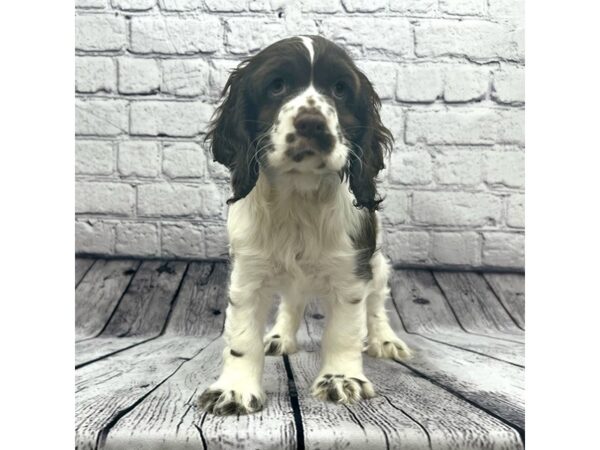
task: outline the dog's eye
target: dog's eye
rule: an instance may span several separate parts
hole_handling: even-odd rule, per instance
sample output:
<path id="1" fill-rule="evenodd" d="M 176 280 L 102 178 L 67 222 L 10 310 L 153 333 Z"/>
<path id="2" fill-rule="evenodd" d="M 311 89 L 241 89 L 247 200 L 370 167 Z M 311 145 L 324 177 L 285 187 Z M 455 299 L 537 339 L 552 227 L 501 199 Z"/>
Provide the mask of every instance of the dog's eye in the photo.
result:
<path id="1" fill-rule="evenodd" d="M 340 81 L 337 81 L 332 87 L 332 92 L 333 96 L 337 99 L 344 99 L 347 94 L 347 87 L 344 82 Z"/>
<path id="2" fill-rule="evenodd" d="M 268 88 L 268 91 L 270 95 L 275 96 L 279 96 L 283 94 L 284 94 L 287 88 L 285 81 L 281 78 L 276 78 L 276 79 L 272 81 Z"/>

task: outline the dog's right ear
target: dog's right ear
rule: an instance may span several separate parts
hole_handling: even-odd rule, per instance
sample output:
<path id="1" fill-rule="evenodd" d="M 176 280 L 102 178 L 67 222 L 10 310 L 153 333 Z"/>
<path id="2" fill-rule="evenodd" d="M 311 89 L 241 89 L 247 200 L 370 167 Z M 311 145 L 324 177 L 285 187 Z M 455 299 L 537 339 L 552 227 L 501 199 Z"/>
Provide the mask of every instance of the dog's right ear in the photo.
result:
<path id="1" fill-rule="evenodd" d="M 246 68 L 248 61 L 244 61 L 231 74 L 221 94 L 223 101 L 215 111 L 206 136 L 205 141 L 210 141 L 210 147 L 214 160 L 226 166 L 230 170 L 233 195 L 226 203 L 232 203 L 248 195 L 257 182 L 259 169 L 258 161 L 255 154 L 256 150 L 248 130 L 248 103 L 246 99 Z"/>

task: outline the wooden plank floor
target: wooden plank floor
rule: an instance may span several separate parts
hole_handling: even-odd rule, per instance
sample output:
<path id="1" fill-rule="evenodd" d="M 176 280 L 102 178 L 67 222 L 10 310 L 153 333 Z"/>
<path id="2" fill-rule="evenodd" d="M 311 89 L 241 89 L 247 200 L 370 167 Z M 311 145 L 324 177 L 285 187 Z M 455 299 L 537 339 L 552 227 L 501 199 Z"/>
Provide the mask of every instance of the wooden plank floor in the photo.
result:
<path id="1" fill-rule="evenodd" d="M 317 302 L 308 305 L 299 334 L 300 352 L 288 357 L 267 357 L 263 383 L 268 397 L 267 407 L 255 415 L 235 417 L 216 417 L 195 409 L 194 398 L 218 377 L 221 365 L 228 268 L 224 263 L 167 261 L 97 260 L 78 258 L 76 262 L 76 447 L 83 449 L 343 449 L 522 449 L 524 445 L 524 276 L 514 274 L 396 270 L 390 280 L 392 298 L 388 305 L 393 327 L 416 353 L 408 362 L 385 361 L 364 356 L 365 373 L 375 385 L 378 397 L 349 407 L 315 401 L 309 394 L 309 388 L 318 371 L 320 340 L 325 320 Z"/>

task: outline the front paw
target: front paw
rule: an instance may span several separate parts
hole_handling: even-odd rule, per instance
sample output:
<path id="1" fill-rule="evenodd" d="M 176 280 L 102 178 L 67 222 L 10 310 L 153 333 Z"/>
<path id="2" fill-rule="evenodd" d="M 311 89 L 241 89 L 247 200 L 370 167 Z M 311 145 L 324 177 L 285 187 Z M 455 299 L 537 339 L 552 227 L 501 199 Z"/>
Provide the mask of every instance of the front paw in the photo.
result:
<path id="1" fill-rule="evenodd" d="M 197 404 L 200 408 L 216 415 L 250 414 L 262 410 L 265 402 L 265 394 L 261 390 L 253 393 L 238 390 L 226 389 L 222 387 L 214 386 L 205 390 L 198 398 Z"/>
<path id="2" fill-rule="evenodd" d="M 372 385 L 364 376 L 358 377 L 352 377 L 341 374 L 333 374 L 327 373 L 318 377 L 313 384 L 311 394 L 319 400 L 345 404 L 351 404 L 363 399 L 374 397 L 375 393 Z"/>
<path id="3" fill-rule="evenodd" d="M 400 339 L 394 335 L 381 339 L 369 339 L 366 349 L 367 354 L 373 357 L 380 358 L 385 358 L 400 361 L 406 360 L 412 358 L 412 353 L 409 347 Z"/>
<path id="4" fill-rule="evenodd" d="M 268 335 L 264 340 L 264 347 L 265 355 L 272 356 L 279 356 L 292 354 L 297 351 L 297 345 L 295 339 L 291 338 L 287 338 L 277 334 L 272 335 Z"/>

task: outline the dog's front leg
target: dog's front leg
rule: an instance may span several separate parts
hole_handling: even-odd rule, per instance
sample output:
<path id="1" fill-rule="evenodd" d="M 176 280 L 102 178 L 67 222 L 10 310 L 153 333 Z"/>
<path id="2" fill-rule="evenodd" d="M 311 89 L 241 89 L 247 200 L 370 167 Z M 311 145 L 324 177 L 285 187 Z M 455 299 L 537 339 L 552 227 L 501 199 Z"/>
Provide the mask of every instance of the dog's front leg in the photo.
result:
<path id="1" fill-rule="evenodd" d="M 322 359 L 320 372 L 313 384 L 312 389 L 313 395 L 319 399 L 331 401 L 338 403 L 353 403 L 363 398 L 369 398 L 375 395 L 373 386 L 363 373 L 362 360 L 362 344 L 366 334 L 366 318 L 364 289 L 357 289 L 353 292 L 336 294 L 327 299 L 327 311 L 328 319 L 322 342 Z"/>
<path id="2" fill-rule="evenodd" d="M 261 410 L 266 399 L 262 386 L 262 378 L 264 365 L 263 337 L 267 313 L 272 301 L 272 290 L 265 288 L 263 280 L 248 276 L 252 271 L 246 271 L 236 262 L 232 271 L 229 293 L 230 299 L 226 312 L 225 331 L 226 346 L 223 355 L 223 368 L 219 379 L 199 396 L 198 403 L 201 408 L 218 415 L 237 414 L 246 414 Z"/>

